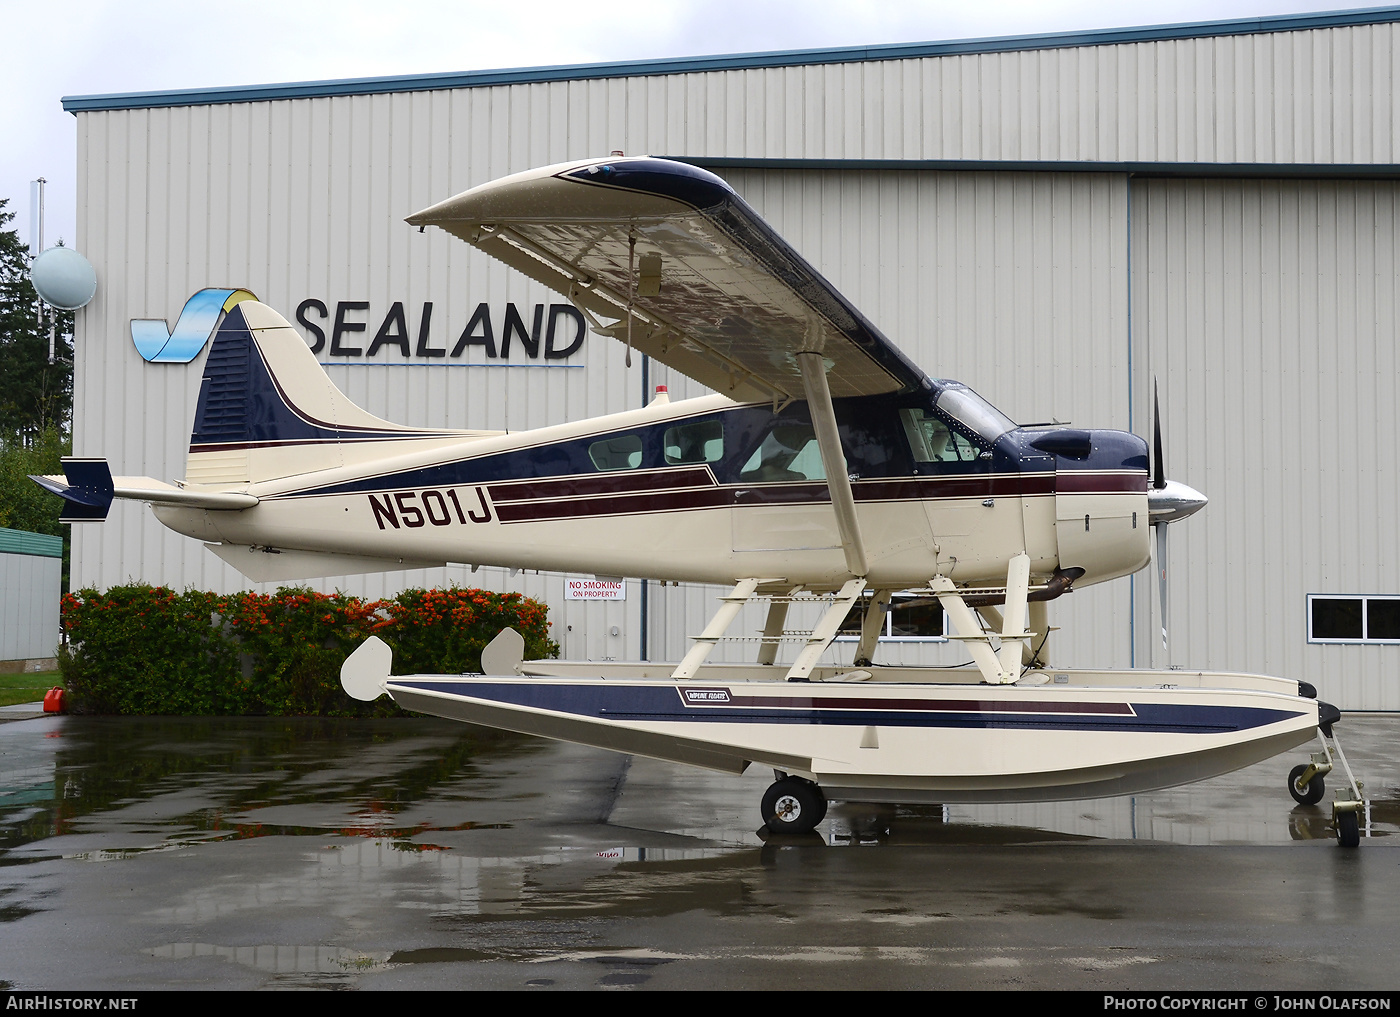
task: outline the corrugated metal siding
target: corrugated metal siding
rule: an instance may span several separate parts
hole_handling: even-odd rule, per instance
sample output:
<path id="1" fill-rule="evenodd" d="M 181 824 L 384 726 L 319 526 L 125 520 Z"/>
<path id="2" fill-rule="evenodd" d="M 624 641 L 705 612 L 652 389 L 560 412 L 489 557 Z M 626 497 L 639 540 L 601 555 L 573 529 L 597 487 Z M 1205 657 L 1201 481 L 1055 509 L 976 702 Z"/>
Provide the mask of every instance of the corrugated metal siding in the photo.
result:
<path id="1" fill-rule="evenodd" d="M 76 432 L 80 451 L 107 451 L 117 471 L 179 477 L 202 365 L 145 365 L 130 347 L 126 320 L 137 315 L 176 318 L 187 295 L 206 285 L 246 285 L 289 316 L 302 297 L 367 299 L 380 310 L 397 298 L 412 308 L 433 300 L 435 320 L 464 324 L 476 302 L 533 304 L 554 297 L 436 230 L 423 236 L 400 224 L 403 215 L 470 183 L 519 167 L 499 161 L 491 132 L 506 143 L 514 112 L 502 116 L 476 91 L 84 115 L 86 164 L 121 163 L 121 172 L 90 175 L 83 201 L 106 214 L 89 216 L 83 245 L 102 268 L 104 298 L 83 315 L 81 369 L 85 394 Z M 1115 175 L 733 171 L 734 185 L 848 295 L 932 372 L 965 380 L 1024 421 L 1075 417 L 1106 425 L 1126 424 L 1126 184 Z M 599 414 L 641 403 L 640 371 L 624 369 L 619 345 L 594 339 L 585 344 L 584 367 L 331 366 L 330 375 L 351 397 L 386 418 L 428 426 L 523 428 Z M 193 542 L 164 530 L 138 506 L 118 505 L 105 527 L 79 527 L 76 583 L 106 586 L 137 577 L 225 590 L 244 585 L 239 577 Z M 564 632 L 578 612 L 590 611 L 582 655 L 617 656 L 635 653 L 637 606 L 555 607 Z M 1126 620 L 1095 615 L 1085 644 L 1102 648 L 1108 631 L 1126 655 Z M 548 120 L 514 132 L 541 139 L 518 159 L 542 163 L 569 153 L 550 150 Z M 400 587 L 400 578 L 371 576 L 318 583 L 377 595 Z M 520 588 L 558 602 L 558 580 L 530 579 Z M 447 129 L 413 131 L 413 112 L 448 119 Z M 658 369 L 654 381 L 670 384 L 677 399 L 699 389 Z M 467 581 L 460 570 L 415 576 L 409 582 Z M 625 651 L 596 633 L 617 624 L 627 631 Z M 1021 344 L 1037 352 L 1010 369 L 1004 351 Z M 623 92 L 627 81 L 570 85 Z M 1101 350 L 1079 358 L 1060 355 L 1069 345 Z M 479 149 L 459 142 L 480 132 L 489 135 Z M 545 93 L 549 85 L 500 91 Z"/>
<path id="2" fill-rule="evenodd" d="M 59 641 L 59 615 L 62 564 L 60 558 L 24 553 L 0 552 L 0 661 L 53 657 Z"/>
<path id="3" fill-rule="evenodd" d="M 491 150 L 485 178 L 560 158 L 603 153 L 612 149 L 717 158 L 965 160 L 1028 160 L 1388 164 L 1396 161 L 1398 26 L 1382 24 L 1275 33 L 790 67 L 719 70 L 661 76 L 530 83 L 445 91 L 295 101 L 392 105 L 416 123 L 446 124 L 473 108 L 472 148 Z M 453 95 L 452 112 L 433 118 L 430 114 L 441 95 Z"/>
<path id="4" fill-rule="evenodd" d="M 476 302 L 551 302 L 551 295 L 440 233 L 413 234 L 401 217 L 469 186 L 526 167 L 620 149 L 714 158 L 1395 163 L 1397 26 L 1385 25 L 1065 49 L 79 114 L 79 245 L 99 269 L 99 295 L 78 318 L 76 451 L 109 456 L 116 471 L 180 477 L 201 366 L 144 365 L 126 338 L 131 316 L 176 318 L 186 297 L 204 285 L 244 284 L 290 315 L 302 298 L 434 305 L 434 320 L 462 326 Z M 1172 531 L 1177 590 L 1191 562 L 1205 589 L 1178 608 L 1174 660 L 1314 677 L 1344 670 L 1366 704 L 1400 704 L 1365 668 L 1386 662 L 1390 648 L 1305 647 L 1302 592 L 1384 592 L 1395 539 L 1370 507 L 1394 502 L 1393 414 L 1394 218 L 1391 184 L 1133 183 L 1120 174 L 732 170 L 737 188 L 828 277 L 931 372 L 967 381 L 1019 420 L 1072 419 L 1076 425 L 1150 428 L 1149 378 L 1163 376 L 1171 472 L 1213 496 L 1211 510 Z M 639 405 L 641 372 L 623 370 L 618 344 L 591 339 L 575 368 L 332 367 L 332 378 L 372 412 L 417 425 L 524 428 Z M 141 506 L 118 505 L 106 526 L 75 526 L 74 583 L 107 586 L 137 577 L 222 590 L 243 586 L 242 579 L 193 542 L 162 529 Z M 639 583 L 630 583 L 627 605 L 565 605 L 558 577 L 515 577 L 453 569 L 317 583 L 378 596 L 405 585 L 455 582 L 519 589 L 549 601 L 566 655 L 602 658 L 636 654 Z M 1147 574 L 1133 584 L 1120 582 L 1079 592 L 1054 607 L 1057 662 L 1128 664 L 1130 619 L 1136 615 L 1138 664 L 1153 657 Z M 712 609 L 712 590 L 654 593 L 651 656 L 675 656 Z M 1382 435 L 1381 468 L 1365 470 L 1348 440 L 1317 437 L 1329 424 L 1337 435 Z M 657 368 L 652 377 L 681 399 L 698 388 Z M 1275 333 L 1296 363 L 1266 356 Z M 1263 421 L 1278 418 L 1285 438 L 1270 446 Z M 1132 257 L 1132 383 L 1129 364 L 1129 249 Z M 1331 360 L 1321 342 L 1332 331 L 1342 340 Z M 1378 388 L 1355 393 L 1355 379 L 1375 377 Z M 1322 503 L 1333 488 L 1352 498 Z"/>
<path id="5" fill-rule="evenodd" d="M 1311 163 L 1392 163 L 1395 157 L 1397 25 L 1387 24 L 1239 36 L 793 67 L 713 71 L 657 77 L 526 84 L 465 90 L 505 118 L 524 116 L 533 129 L 494 139 L 512 170 L 540 163 L 547 147 L 532 127 L 543 119 L 571 154 L 624 150 L 712 157 L 801 159 L 1014 160 Z"/>
<path id="6" fill-rule="evenodd" d="M 1213 499 L 1204 513 L 1171 530 L 1171 656 L 1176 665 L 1270 672 L 1309 681 L 1342 708 L 1400 709 L 1400 685 L 1393 676 L 1395 647 L 1307 644 L 1306 594 L 1399 594 L 1400 539 L 1391 508 L 1400 496 L 1397 402 L 1400 380 L 1396 356 L 1396 272 L 1400 265 L 1400 183 L 1142 181 L 1134 184 L 1134 332 L 1139 430 L 1150 428 L 1151 378 L 1160 378 L 1169 476 L 1195 486 Z M 1155 624 L 1140 626 L 1139 657 L 1159 661 L 1154 583 L 1139 582 L 1139 610 L 1152 612 Z"/>
<path id="7" fill-rule="evenodd" d="M 366 300 L 381 317 L 393 300 L 404 300 L 416 331 L 416 307 L 431 299 L 434 324 L 464 326 L 477 302 L 488 301 L 497 315 L 508 301 L 526 306 L 558 299 L 441 233 L 420 236 L 401 222 L 405 214 L 505 169 L 491 166 L 497 147 L 471 145 L 467 124 L 433 126 L 455 110 L 464 118 L 483 97 L 448 93 L 291 103 L 161 109 L 84 115 L 80 122 L 80 244 L 100 270 L 101 293 L 80 317 L 75 445 L 109 457 L 117 473 L 147 473 L 163 479 L 181 477 L 203 360 L 187 365 L 148 365 L 131 349 L 127 325 L 131 317 L 177 318 L 187 296 L 205 285 L 246 285 L 290 318 L 300 299 Z M 576 359 L 587 367 L 332 366 L 330 376 L 354 399 L 387 418 L 425 426 L 525 428 L 637 406 L 642 401 L 640 370 L 624 371 L 615 344 L 594 339 Z M 250 585 L 197 544 L 163 529 L 141 505 L 117 503 L 106 525 L 74 527 L 74 584 L 105 587 L 135 579 L 229 591 Z M 568 652 L 576 656 L 621 657 L 620 638 L 606 635 L 613 623 L 623 627 L 636 654 L 636 605 L 564 605 L 558 577 L 509 577 L 452 568 L 427 572 L 332 579 L 313 585 L 379 596 L 409 585 L 467 584 L 521 591 L 551 602 L 558 633 L 578 617 Z M 558 156 L 541 151 L 523 155 L 540 162 Z M 497 120 L 503 138 L 511 117 Z"/>

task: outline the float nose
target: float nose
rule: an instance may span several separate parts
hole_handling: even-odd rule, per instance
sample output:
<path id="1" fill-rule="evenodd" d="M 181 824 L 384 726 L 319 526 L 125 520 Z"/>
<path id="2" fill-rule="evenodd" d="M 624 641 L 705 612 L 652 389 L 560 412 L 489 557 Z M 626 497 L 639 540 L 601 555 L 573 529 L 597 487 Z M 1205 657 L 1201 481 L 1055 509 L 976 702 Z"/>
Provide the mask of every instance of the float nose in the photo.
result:
<path id="1" fill-rule="evenodd" d="M 1188 517 L 1203 508 L 1208 502 L 1208 497 L 1179 481 L 1165 480 L 1160 487 L 1154 486 L 1148 490 L 1148 500 L 1149 517 L 1152 524 L 1173 522 Z"/>

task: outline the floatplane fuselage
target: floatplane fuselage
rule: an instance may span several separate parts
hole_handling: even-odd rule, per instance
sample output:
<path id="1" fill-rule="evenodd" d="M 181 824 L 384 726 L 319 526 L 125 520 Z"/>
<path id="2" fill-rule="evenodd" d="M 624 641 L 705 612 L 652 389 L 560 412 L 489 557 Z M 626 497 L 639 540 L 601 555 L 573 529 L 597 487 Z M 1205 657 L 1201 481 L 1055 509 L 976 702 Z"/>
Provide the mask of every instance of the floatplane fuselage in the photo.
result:
<path id="1" fill-rule="evenodd" d="M 1202 672 L 1051 669 L 1047 604 L 1069 590 L 1131 574 L 1145 565 L 1168 524 L 1201 508 L 1205 497 L 1164 477 L 1159 432 L 1153 447 L 1129 432 L 1018 425 L 963 384 L 926 377 L 713 174 L 662 159 L 620 159 L 547 167 L 481 186 L 409 218 L 412 225 L 440 227 L 565 295 L 595 329 L 722 393 L 523 432 L 422 430 L 389 423 L 352 404 L 329 380 L 299 334 L 275 311 L 234 291 L 207 355 L 184 482 L 112 476 L 102 460 L 68 460 L 65 477 L 35 478 L 68 501 L 67 519 L 101 519 L 114 496 L 149 501 L 163 524 L 199 540 L 254 581 L 279 581 L 454 563 L 725 585 L 730 591 L 679 663 L 522 661 L 520 637 L 507 629 L 483 653 L 484 676 L 392 676 L 389 649 L 373 638 L 347 660 L 341 679 L 351 696 L 388 695 L 419 712 L 737 772 L 756 762 L 778 772 L 761 806 L 768 829 L 801 833 L 821 821 L 829 797 L 894 802 L 1033 801 L 1132 793 L 1214 776 L 1305 742 L 1337 716 L 1308 686 L 1281 678 Z M 974 662 L 958 670 L 878 665 L 878 635 L 893 594 L 910 591 L 940 604 Z M 751 663 L 711 663 L 710 653 L 751 601 L 768 604 Z M 861 618 L 852 666 L 821 660 L 848 617 Z M 1294 795 L 1319 792 L 1331 752 L 1326 739 L 1312 769 L 1289 778 Z M 785 628 L 792 605 L 818 608 L 819 621 L 798 633 Z"/>
<path id="2" fill-rule="evenodd" d="M 280 556 L 293 551 L 381 559 L 385 567 L 444 562 L 729 585 L 749 576 L 816 589 L 838 588 L 850 577 L 807 405 L 797 401 L 775 414 L 770 404 L 740 404 L 712 395 L 521 433 L 364 438 L 346 449 L 358 463 L 254 483 L 239 476 L 236 490 L 259 498 L 256 507 L 235 511 L 157 506 L 160 521 L 187 536 L 218 543 L 227 560 L 259 575 L 277 573 Z M 1018 430 L 965 387 L 946 382 L 941 391 L 834 401 L 865 557 L 867 588 L 911 589 L 940 574 L 962 584 L 1003 580 L 1013 556 L 1027 554 L 1031 576 L 1044 581 L 1073 568 L 1077 587 L 1129 574 L 1145 566 L 1150 554 L 1147 446 L 1126 432 Z M 208 478 L 232 456 L 270 459 L 297 455 L 289 446 L 212 440 L 196 426 L 188 474 Z M 979 410 L 982 434 L 936 407 L 944 392 Z"/>

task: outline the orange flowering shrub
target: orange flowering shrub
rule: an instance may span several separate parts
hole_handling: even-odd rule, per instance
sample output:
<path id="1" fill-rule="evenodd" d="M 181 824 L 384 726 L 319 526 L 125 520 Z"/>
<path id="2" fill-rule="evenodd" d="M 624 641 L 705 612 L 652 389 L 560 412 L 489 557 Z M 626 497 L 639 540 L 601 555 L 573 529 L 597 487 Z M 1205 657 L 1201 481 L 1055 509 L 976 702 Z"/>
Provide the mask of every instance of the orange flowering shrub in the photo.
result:
<path id="1" fill-rule="evenodd" d="M 374 629 L 395 651 L 395 670 L 401 673 L 472 673 L 481 671 L 480 655 L 486 644 L 508 623 L 524 635 L 526 660 L 558 656 L 559 644 L 549 639 L 546 606 L 515 593 L 498 594 L 476 589 L 410 589 L 380 604 L 386 617 Z"/>
<path id="2" fill-rule="evenodd" d="M 548 638 L 547 608 L 519 595 L 460 589 L 407 591 L 388 601 L 366 601 L 343 594 L 324 594 L 301 588 L 284 588 L 271 595 L 244 592 L 227 596 L 193 590 L 177 593 L 162 587 L 131 585 L 100 592 L 89 588 L 63 597 L 63 627 L 68 643 L 60 649 L 60 667 L 76 710 L 97 713 L 212 715 L 308 715 L 341 716 L 390 715 L 400 712 L 386 696 L 368 705 L 348 698 L 339 687 L 339 668 L 345 657 L 371 634 L 379 635 L 395 649 L 395 673 L 453 673 L 479 670 L 481 648 L 507 624 L 524 634 L 528 657 L 557 656 L 559 645 Z"/>

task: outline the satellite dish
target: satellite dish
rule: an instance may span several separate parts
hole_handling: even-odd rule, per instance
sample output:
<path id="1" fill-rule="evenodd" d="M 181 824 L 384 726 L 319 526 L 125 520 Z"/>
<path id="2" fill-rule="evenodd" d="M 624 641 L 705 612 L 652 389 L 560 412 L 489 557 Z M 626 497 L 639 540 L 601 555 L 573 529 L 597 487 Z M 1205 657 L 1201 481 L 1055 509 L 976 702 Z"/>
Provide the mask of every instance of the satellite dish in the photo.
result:
<path id="1" fill-rule="evenodd" d="M 40 298 L 53 307 L 65 310 L 76 310 L 86 305 L 94 295 L 98 284 L 94 268 L 83 255 L 71 248 L 55 246 L 44 251 L 35 258 L 30 269 L 31 281 Z"/>

